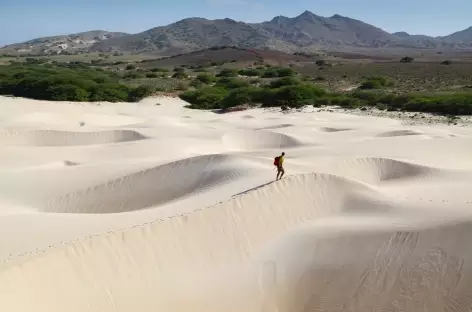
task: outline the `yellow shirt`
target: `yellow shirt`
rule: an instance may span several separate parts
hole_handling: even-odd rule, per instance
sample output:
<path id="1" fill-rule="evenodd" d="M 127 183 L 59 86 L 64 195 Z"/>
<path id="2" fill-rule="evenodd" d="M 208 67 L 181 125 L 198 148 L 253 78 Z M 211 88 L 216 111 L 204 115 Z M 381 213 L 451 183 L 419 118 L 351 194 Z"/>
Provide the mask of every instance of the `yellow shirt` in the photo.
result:
<path id="1" fill-rule="evenodd" d="M 284 160 L 284 156 L 280 156 L 279 159 L 279 166 L 281 166 L 283 164 Z"/>

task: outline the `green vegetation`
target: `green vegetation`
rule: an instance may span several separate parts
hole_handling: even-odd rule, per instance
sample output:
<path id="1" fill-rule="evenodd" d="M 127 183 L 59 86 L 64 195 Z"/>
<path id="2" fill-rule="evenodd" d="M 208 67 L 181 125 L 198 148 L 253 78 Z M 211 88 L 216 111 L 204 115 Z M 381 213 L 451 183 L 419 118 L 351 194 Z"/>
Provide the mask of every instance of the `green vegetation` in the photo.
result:
<path id="1" fill-rule="evenodd" d="M 119 83 L 121 77 L 115 73 L 104 70 L 86 67 L 77 68 L 76 64 L 72 64 L 71 68 L 67 68 L 63 66 L 56 66 L 52 64 L 28 64 L 24 63 L 5 66 L 0 66 L 0 94 L 31 98 L 35 99 L 59 101 L 108 101 L 112 102 L 131 101 L 136 101 L 153 93 L 152 87 L 141 87 L 135 88 Z"/>
<path id="2" fill-rule="evenodd" d="M 199 109 L 220 109 L 244 105 L 254 106 L 259 105 L 263 107 L 284 107 L 299 108 L 306 105 L 321 106 L 333 105 L 348 109 L 374 107 L 382 110 L 416 112 L 426 112 L 445 115 L 472 115 L 472 93 L 463 92 L 459 93 L 428 94 L 424 93 L 410 93 L 401 95 L 383 92 L 372 91 L 368 89 L 381 89 L 392 85 L 391 81 L 384 77 L 372 77 L 365 80 L 361 87 L 362 90 L 342 93 L 332 92 L 327 92 L 322 88 L 314 84 L 290 76 L 274 80 L 262 86 L 250 85 L 247 81 L 234 78 L 220 78 L 214 86 L 209 86 L 192 91 L 186 92 L 180 95 L 182 99 L 190 103 L 190 108 Z"/>
<path id="3" fill-rule="evenodd" d="M 180 65 L 178 64 L 139 62 L 135 60 L 128 62 L 99 59 L 59 61 L 41 57 L 29 57 L 21 59 L 9 60 L 0 67 L 0 94 L 48 100 L 85 101 L 136 101 L 159 90 L 169 92 L 176 92 L 195 109 L 223 109 L 239 106 L 251 106 L 297 108 L 307 105 L 320 106 L 334 105 L 347 109 L 363 109 L 374 108 L 391 111 L 426 112 L 450 116 L 472 115 L 472 79 L 469 67 L 459 61 L 413 62 L 413 58 L 407 57 L 388 62 L 354 63 L 318 60 L 311 63 L 289 67 L 271 66 L 262 59 L 251 66 L 242 68 L 236 62 L 226 67 L 230 61 Z"/>
<path id="4" fill-rule="evenodd" d="M 393 83 L 385 77 L 370 77 L 363 82 L 359 88 L 360 89 L 366 90 L 373 89 L 381 89 L 386 87 L 393 86 Z"/>
<path id="5" fill-rule="evenodd" d="M 213 75 L 207 74 L 203 74 L 203 73 L 196 76 L 196 79 L 202 83 L 207 84 L 209 84 L 215 81 L 215 77 Z"/>
<path id="6" fill-rule="evenodd" d="M 188 76 L 184 71 L 176 71 L 172 77 L 173 78 L 181 79 L 185 79 L 189 77 Z"/>
<path id="7" fill-rule="evenodd" d="M 218 77 L 236 77 L 238 74 L 237 70 L 233 69 L 223 69 L 215 76 Z"/>
<path id="8" fill-rule="evenodd" d="M 406 56 L 408 57 L 403 57 L 400 61 L 400 62 L 405 63 L 410 63 L 414 61 L 414 58 L 410 57 Z"/>

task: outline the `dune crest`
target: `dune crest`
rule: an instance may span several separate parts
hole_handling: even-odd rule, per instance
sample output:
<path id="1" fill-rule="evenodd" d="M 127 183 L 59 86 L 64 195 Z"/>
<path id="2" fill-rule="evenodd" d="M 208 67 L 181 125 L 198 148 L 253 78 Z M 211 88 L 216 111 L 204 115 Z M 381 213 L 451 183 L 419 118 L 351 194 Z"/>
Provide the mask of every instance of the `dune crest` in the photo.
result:
<path id="1" fill-rule="evenodd" d="M 129 130 L 118 130 L 94 132 L 76 132 L 52 130 L 36 130 L 34 131 L 8 131 L 0 132 L 0 144 L 8 146 L 8 145 L 19 146 L 69 146 L 84 145 L 101 144 L 125 142 L 141 140 L 146 138 L 138 132 Z"/>
<path id="2" fill-rule="evenodd" d="M 183 101 L 173 96 L 150 97 L 137 103 L 85 103 L 49 102 L 1 97 L 0 126 L 0 311 L 29 312 L 227 311 L 241 312 L 372 311 L 390 311 L 471 312 L 472 306 L 472 251 L 467 247 L 472 239 L 471 151 L 472 129 L 446 126 L 403 126 L 396 120 L 313 111 L 312 107 L 288 113 L 269 109 L 255 109 L 225 114 L 187 109 Z M 286 151 L 285 178 L 276 182 L 273 158 Z"/>
<path id="3" fill-rule="evenodd" d="M 225 146 L 232 149 L 248 150 L 246 149 L 254 150 L 263 149 L 286 148 L 291 148 L 303 145 L 303 143 L 296 139 L 288 135 L 272 132 L 265 130 L 239 130 L 235 131 L 232 131 L 223 135 L 222 140 Z"/>

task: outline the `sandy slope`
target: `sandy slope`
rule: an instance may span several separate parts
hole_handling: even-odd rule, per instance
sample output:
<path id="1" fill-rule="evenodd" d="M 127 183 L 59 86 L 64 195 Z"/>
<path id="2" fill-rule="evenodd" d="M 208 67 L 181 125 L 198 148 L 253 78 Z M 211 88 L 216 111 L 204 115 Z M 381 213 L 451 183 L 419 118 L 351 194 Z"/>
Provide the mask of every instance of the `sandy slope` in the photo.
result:
<path id="1" fill-rule="evenodd" d="M 468 248 L 472 237 L 472 157 L 472 129 L 443 126 L 404 126 L 395 120 L 306 110 L 288 114 L 275 110 L 254 110 L 223 115 L 185 109 L 181 101 L 170 98 L 152 98 L 136 103 L 55 103 L 0 97 L 0 311 L 285 311 L 472 311 L 472 249 Z M 287 153 L 287 177 L 276 183 L 271 160 L 283 150 Z"/>

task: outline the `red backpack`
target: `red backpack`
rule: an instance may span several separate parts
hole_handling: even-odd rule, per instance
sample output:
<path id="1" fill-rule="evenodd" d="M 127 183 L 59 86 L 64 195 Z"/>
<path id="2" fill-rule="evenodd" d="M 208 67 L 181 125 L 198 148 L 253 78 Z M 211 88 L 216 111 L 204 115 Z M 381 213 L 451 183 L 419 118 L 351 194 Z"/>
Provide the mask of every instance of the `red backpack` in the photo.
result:
<path id="1" fill-rule="evenodd" d="M 278 167 L 279 166 L 279 162 L 280 156 L 278 156 L 274 158 L 274 166 Z"/>

